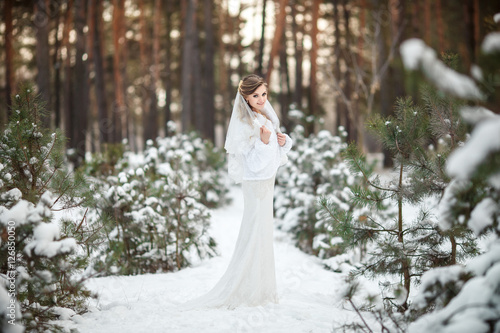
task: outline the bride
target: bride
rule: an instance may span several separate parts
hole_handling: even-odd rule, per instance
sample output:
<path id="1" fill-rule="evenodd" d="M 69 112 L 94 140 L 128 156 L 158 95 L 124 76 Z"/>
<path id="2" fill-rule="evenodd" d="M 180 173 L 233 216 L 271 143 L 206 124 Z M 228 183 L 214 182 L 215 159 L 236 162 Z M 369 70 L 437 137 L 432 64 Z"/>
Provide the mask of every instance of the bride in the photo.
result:
<path id="1" fill-rule="evenodd" d="M 228 165 L 229 176 L 237 183 L 241 183 L 244 197 L 244 211 L 240 229 L 234 252 L 226 272 L 212 290 L 188 304 L 198 307 L 224 307 L 232 309 L 240 305 L 249 306 L 262 305 L 269 302 L 277 303 L 273 240 L 273 196 L 275 177 L 278 168 L 287 161 L 286 153 L 291 149 L 292 141 L 288 135 L 281 133 L 277 115 L 268 101 L 267 85 L 263 78 L 253 74 L 245 77 L 240 81 L 226 137 L 225 148 L 228 154 Z"/>

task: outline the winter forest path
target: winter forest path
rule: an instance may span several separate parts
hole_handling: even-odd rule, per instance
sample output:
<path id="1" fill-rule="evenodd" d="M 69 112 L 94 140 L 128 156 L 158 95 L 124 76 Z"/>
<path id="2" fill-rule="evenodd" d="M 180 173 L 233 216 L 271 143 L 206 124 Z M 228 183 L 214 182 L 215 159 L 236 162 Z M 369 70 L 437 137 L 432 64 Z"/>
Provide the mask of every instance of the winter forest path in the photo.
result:
<path id="1" fill-rule="evenodd" d="M 92 302 L 91 311 L 74 319 L 75 323 L 68 322 L 67 328 L 76 328 L 82 333 L 113 332 L 117 333 L 194 332 L 285 332 L 289 333 L 302 332 L 332 332 L 334 328 L 353 318 L 355 314 L 342 308 L 339 292 L 344 285 L 344 275 L 325 270 L 318 258 L 305 254 L 296 248 L 280 231 L 276 230 L 274 243 L 279 304 L 270 304 L 260 307 L 242 307 L 234 310 L 214 309 L 180 311 L 177 305 L 205 293 L 216 283 L 227 267 L 235 244 L 243 211 L 243 196 L 240 187 L 233 187 L 230 194 L 233 200 L 231 205 L 212 211 L 212 224 L 211 233 L 217 242 L 220 256 L 199 262 L 191 267 L 175 273 L 97 278 L 90 281 L 88 285 L 91 290 L 99 293 L 99 298 Z"/>

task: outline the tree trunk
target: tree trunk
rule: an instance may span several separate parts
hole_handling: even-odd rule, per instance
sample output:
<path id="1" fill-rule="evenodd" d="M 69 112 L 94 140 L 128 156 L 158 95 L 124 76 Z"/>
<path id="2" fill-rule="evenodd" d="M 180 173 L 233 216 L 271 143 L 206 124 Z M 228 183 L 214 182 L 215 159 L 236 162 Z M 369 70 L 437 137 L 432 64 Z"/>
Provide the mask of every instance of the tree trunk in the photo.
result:
<path id="1" fill-rule="evenodd" d="M 118 143 L 125 137 L 124 133 L 126 133 L 125 111 L 126 107 L 125 105 L 124 82 L 122 69 L 123 63 L 123 50 L 125 41 L 124 26 L 124 0 L 113 0 L 113 17 L 112 21 L 113 29 L 113 44 L 114 48 L 113 61 L 113 72 L 115 87 L 114 86 L 115 102 L 113 113 L 113 122 L 114 126 L 113 137 L 113 142 Z"/>
<path id="2" fill-rule="evenodd" d="M 170 107 L 172 100 L 172 83 L 171 77 L 172 73 L 171 68 L 172 50 L 172 43 L 170 33 L 172 30 L 172 0 L 166 0 L 165 10 L 166 18 L 166 44 L 165 73 L 165 78 L 164 83 L 166 94 L 165 98 L 166 102 L 164 112 L 164 120 L 165 124 L 171 120 L 171 112 Z"/>
<path id="3" fill-rule="evenodd" d="M 348 70 L 348 68 L 352 68 L 353 66 L 352 62 L 349 56 L 350 52 L 350 42 L 351 38 L 350 33 L 350 28 L 349 24 L 350 20 L 350 12 L 348 6 L 348 0 L 343 0 L 344 27 L 345 37 L 344 60 L 347 68 L 344 74 L 345 85 L 344 86 L 344 91 L 346 106 L 346 128 L 348 132 L 348 142 L 352 141 L 356 141 L 357 137 L 357 127 L 355 121 L 356 121 L 354 113 L 354 102 L 352 99 L 352 86 L 351 75 Z"/>
<path id="4" fill-rule="evenodd" d="M 203 133 L 205 138 L 215 142 L 215 111 L 214 98 L 215 94 L 214 57 L 215 52 L 214 47 L 215 39 L 214 41 L 213 20 L 213 5 L 211 0 L 204 0 L 204 10 L 205 50 L 205 56 L 204 87 L 204 108 L 203 112 L 204 116 Z"/>
<path id="5" fill-rule="evenodd" d="M 402 265 L 402 271 L 404 288 L 406 289 L 407 293 L 406 299 L 402 306 L 402 309 L 405 310 L 408 308 L 407 299 L 410 292 L 411 283 L 410 268 L 409 263 L 407 259 L 405 254 L 403 254 Z M 402 198 L 398 198 L 398 240 L 404 248 L 403 225 L 403 221 L 402 206 L 403 208 Z M 400 165 L 399 184 L 398 189 L 402 192 L 403 172 L 403 164 Z"/>
<path id="6" fill-rule="evenodd" d="M 149 127 L 151 131 L 153 140 L 158 137 L 158 132 L 159 128 L 158 123 L 159 121 L 157 105 L 158 103 L 157 90 L 160 79 L 160 39 L 161 17 L 161 0 L 154 0 L 153 29 L 153 51 L 153 58 L 152 79 L 150 89 L 149 88 L 150 96 L 149 123 Z"/>
<path id="7" fill-rule="evenodd" d="M 357 59 L 358 63 L 358 67 L 363 68 L 364 62 L 363 52 L 364 46 L 365 31 L 366 21 L 365 17 L 366 5 L 366 0 L 360 0 L 360 5 L 359 12 L 360 10 L 359 18 L 360 30 L 360 34 L 358 38 L 358 47 L 357 45 L 358 50 Z"/>
<path id="8" fill-rule="evenodd" d="M 99 141 L 100 145 L 110 142 L 110 131 L 112 124 L 108 115 L 108 108 L 107 104 L 105 83 L 103 57 L 103 35 L 102 37 L 103 26 L 102 11 L 103 13 L 102 1 L 96 0 L 92 0 L 92 9 L 91 14 L 94 28 L 93 31 L 93 42 L 95 81 L 95 89 L 98 113 L 97 120 L 98 118 Z"/>
<path id="9" fill-rule="evenodd" d="M 77 166 L 84 161 L 85 156 L 86 138 L 88 119 L 88 105 L 89 101 L 88 86 L 88 77 L 87 62 L 82 58 L 86 52 L 86 37 L 84 31 L 86 24 L 86 16 L 87 0 L 75 0 L 75 10 L 76 52 L 74 74 L 74 104 L 72 117 L 72 121 L 73 128 L 72 132 L 74 136 L 73 145 L 72 147 L 75 148 L 78 157 Z"/>
<path id="10" fill-rule="evenodd" d="M 437 25 L 437 29 L 439 41 L 439 50 L 442 54 L 446 49 L 446 42 L 444 36 L 444 26 L 442 12 L 442 7 L 441 0 L 435 0 L 436 9 Z"/>
<path id="11" fill-rule="evenodd" d="M 182 109 L 182 130 L 185 132 L 192 130 L 192 124 L 191 120 L 192 116 L 192 102 L 193 98 L 192 91 L 193 74 L 192 63 L 192 54 L 194 50 L 194 38 L 196 37 L 194 34 L 194 27 L 196 0 L 188 0 L 182 3 L 185 7 L 184 28 L 184 35 L 182 55 L 182 73 L 181 77 Z"/>
<path id="12" fill-rule="evenodd" d="M 317 61 L 318 43 L 317 36 L 318 32 L 318 28 L 319 8 L 320 0 L 313 0 L 312 13 L 311 44 L 310 61 L 311 65 L 310 76 L 310 84 L 309 113 L 314 116 L 318 116 L 317 89 Z M 308 129 L 308 133 L 314 133 L 314 123 L 311 123 Z"/>
<path id="13" fill-rule="evenodd" d="M 294 1 L 291 7 L 292 11 L 292 31 L 294 43 L 295 53 L 295 59 L 296 63 L 295 70 L 295 84 L 294 101 L 298 109 L 302 111 L 302 101 L 303 91 L 302 87 L 303 75 L 302 65 L 303 61 L 303 32 L 302 28 L 299 35 L 299 27 L 297 21 L 297 4 L 296 0 Z"/>
<path id="14" fill-rule="evenodd" d="M 280 101 L 281 121 L 281 125 L 287 128 L 289 123 L 288 118 L 288 111 L 290 103 L 289 99 L 290 95 L 290 88 L 288 70 L 288 63 L 286 45 L 286 35 L 284 29 L 283 33 L 282 38 L 284 42 L 281 45 L 279 52 L 280 65 L 279 69 L 280 75 Z"/>
<path id="15" fill-rule="evenodd" d="M 425 36 L 424 40 L 427 45 L 432 47 L 432 35 L 431 14 L 431 6 L 432 0 L 425 0 L 424 5 L 424 26 Z"/>
<path id="16" fill-rule="evenodd" d="M 262 14 L 261 33 L 261 37 L 259 43 L 258 61 L 257 70 L 257 74 L 261 76 L 263 76 L 264 75 L 263 70 L 263 58 L 265 42 L 265 38 L 266 16 L 266 10 L 267 0 L 263 0 L 262 3 Z"/>
<path id="17" fill-rule="evenodd" d="M 47 0 L 36 0 L 35 5 L 35 16 L 34 23 L 36 31 L 36 62 L 38 73 L 36 78 L 36 82 L 38 87 L 38 92 L 42 101 L 46 103 L 49 113 L 51 110 L 50 68 L 49 41 L 48 39 L 49 35 L 49 22 L 50 24 L 49 15 L 49 8 Z M 50 112 L 43 120 L 43 122 L 46 127 L 50 127 L 51 123 Z"/>
<path id="18" fill-rule="evenodd" d="M 73 129 L 71 121 L 71 116 L 73 105 L 72 85 L 73 86 L 71 61 L 72 55 L 72 49 L 69 36 L 73 25 L 74 0 L 69 0 L 68 2 L 63 31 L 62 42 L 62 47 L 66 50 L 66 55 L 64 63 L 64 103 L 62 117 L 61 121 L 64 125 L 65 136 L 69 139 L 68 146 L 72 147 L 73 145 L 71 141 L 74 136 L 72 132 Z"/>
<path id="19" fill-rule="evenodd" d="M 140 0 L 138 5 L 140 13 L 139 16 L 139 21 L 141 37 L 139 41 L 139 53 L 141 73 L 143 80 L 141 87 L 141 98 L 142 120 L 143 138 L 144 142 L 154 138 L 152 131 L 150 119 L 151 105 L 151 93 L 150 93 L 152 77 L 150 71 L 151 61 L 150 63 L 151 55 L 151 50 L 149 47 L 149 39 L 150 33 L 146 17 L 144 0 Z"/>
<path id="20" fill-rule="evenodd" d="M 271 51 L 269 59 L 268 66 L 266 73 L 266 80 L 269 86 L 274 63 L 274 59 L 278 53 L 280 47 L 281 39 L 283 34 L 283 30 L 286 24 L 286 8 L 289 0 L 279 0 L 279 10 L 277 14 L 275 28 L 274 39 L 273 39 Z M 313 0 L 318 1 L 320 0 Z"/>
<path id="21" fill-rule="evenodd" d="M 474 29 L 474 62 L 479 56 L 479 46 L 481 42 L 480 39 L 480 11 L 479 0 L 473 0 L 473 13 L 474 21 L 473 19 L 474 25 L 473 23 Z"/>
<path id="22" fill-rule="evenodd" d="M 194 0 L 193 29 L 193 51 L 190 55 L 190 65 L 192 69 L 192 86 L 194 98 L 194 109 L 191 114 L 195 118 L 192 118 L 192 123 L 195 124 L 195 128 L 203 137 L 206 116 L 205 113 L 205 109 L 203 105 L 203 99 L 204 97 L 202 84 L 201 61 L 201 56 L 200 52 L 198 28 L 196 17 L 196 9 L 198 5 L 198 0 Z"/>
<path id="23" fill-rule="evenodd" d="M 4 7 L 5 29 L 5 60 L 6 80 L 5 89 L 6 95 L 7 107 L 1 109 L 6 110 L 0 116 L 0 124 L 6 124 L 8 120 L 10 114 L 9 110 L 12 103 L 11 100 L 12 95 L 14 92 L 14 62 L 13 33 L 13 24 L 12 11 L 14 0 L 6 0 Z"/>
<path id="24" fill-rule="evenodd" d="M 58 11 L 56 15 L 55 29 L 54 38 L 55 40 L 53 57 L 54 75 L 54 115 L 55 119 L 54 123 L 56 128 L 61 128 L 61 93 L 60 95 L 61 87 L 61 61 L 60 57 L 61 41 L 59 38 L 59 29 L 61 17 L 60 11 Z"/>

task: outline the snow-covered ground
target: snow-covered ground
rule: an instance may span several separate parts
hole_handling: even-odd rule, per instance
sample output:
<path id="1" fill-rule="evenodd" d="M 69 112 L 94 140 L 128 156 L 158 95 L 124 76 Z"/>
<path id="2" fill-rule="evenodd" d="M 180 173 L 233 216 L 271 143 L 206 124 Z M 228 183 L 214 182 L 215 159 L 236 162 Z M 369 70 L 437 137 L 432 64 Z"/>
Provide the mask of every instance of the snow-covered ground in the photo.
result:
<path id="1" fill-rule="evenodd" d="M 179 305 L 208 291 L 223 274 L 229 262 L 236 240 L 243 211 L 243 196 L 240 187 L 233 187 L 230 194 L 234 199 L 231 205 L 212 211 L 212 233 L 219 245 L 220 256 L 203 261 L 194 266 L 175 273 L 96 278 L 89 281 L 88 287 L 99 294 L 99 298 L 91 302 L 91 311 L 81 316 L 76 316 L 64 323 L 67 328 L 76 328 L 82 333 L 115 332 L 119 333 L 138 332 L 282 332 L 331 332 L 344 323 L 354 319 L 356 314 L 343 308 L 340 292 L 344 285 L 345 273 L 335 273 L 324 269 L 320 259 L 305 254 L 296 248 L 287 237 L 276 230 L 274 243 L 279 304 L 270 304 L 259 307 L 242 307 L 234 310 L 214 309 L 179 310 Z"/>

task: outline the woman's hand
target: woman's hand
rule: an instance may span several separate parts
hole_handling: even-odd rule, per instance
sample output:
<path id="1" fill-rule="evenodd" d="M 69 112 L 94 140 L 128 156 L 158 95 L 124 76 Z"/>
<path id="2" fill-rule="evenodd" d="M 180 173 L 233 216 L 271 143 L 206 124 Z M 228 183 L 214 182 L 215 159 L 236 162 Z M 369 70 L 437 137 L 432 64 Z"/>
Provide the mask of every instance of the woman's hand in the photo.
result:
<path id="1" fill-rule="evenodd" d="M 271 131 L 267 129 L 263 124 L 260 128 L 260 136 L 261 140 L 264 144 L 268 144 L 271 135 Z"/>
<path id="2" fill-rule="evenodd" d="M 277 133 L 277 137 L 278 143 L 280 146 L 284 146 L 286 142 L 286 137 L 285 135 L 281 133 Z"/>

